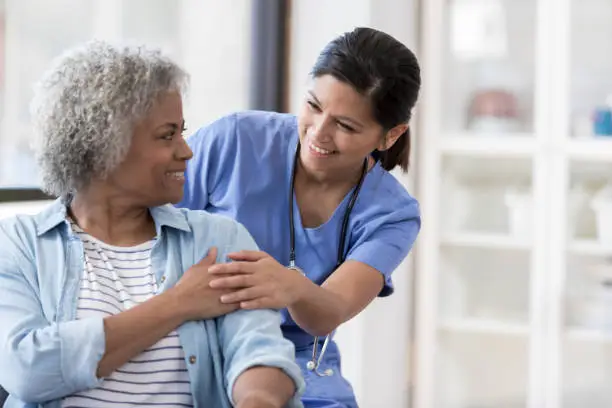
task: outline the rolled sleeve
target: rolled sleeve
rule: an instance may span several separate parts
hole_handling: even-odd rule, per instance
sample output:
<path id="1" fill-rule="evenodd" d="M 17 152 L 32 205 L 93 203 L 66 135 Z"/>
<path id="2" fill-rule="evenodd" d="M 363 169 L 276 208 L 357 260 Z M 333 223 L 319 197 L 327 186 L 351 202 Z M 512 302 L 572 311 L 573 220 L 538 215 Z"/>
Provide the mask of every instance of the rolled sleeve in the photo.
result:
<path id="1" fill-rule="evenodd" d="M 104 329 L 103 318 L 90 318 L 62 323 L 58 325 L 58 331 L 61 344 L 61 361 L 63 377 L 70 389 L 79 390 L 91 389 L 97 387 L 103 381 L 96 376 L 98 365 L 104 354 L 105 350 L 105 333 Z"/>
<path id="2" fill-rule="evenodd" d="M 272 367 L 280 369 L 293 380 L 296 390 L 289 407 L 302 407 L 300 397 L 304 391 L 305 384 L 300 370 L 295 359 L 295 350 L 293 344 L 284 338 L 280 329 L 281 318 L 278 312 L 271 310 L 242 310 L 223 317 L 220 327 L 220 339 L 225 359 L 224 371 L 228 397 L 233 404 L 232 392 L 236 381 L 241 374 L 250 368 L 258 366 Z"/>
<path id="3" fill-rule="evenodd" d="M 258 366 L 272 367 L 280 369 L 293 380 L 296 390 L 293 398 L 288 406 L 292 408 L 298 408 L 303 406 L 300 399 L 305 387 L 303 378 L 295 357 L 295 349 L 293 343 L 284 338 L 281 329 L 281 314 L 277 311 L 266 309 L 258 310 L 240 310 L 220 318 L 219 336 L 225 360 L 224 371 L 228 398 L 234 403 L 232 393 L 235 382 L 242 373 L 250 368 Z M 236 233 L 235 238 L 229 248 L 229 252 L 244 250 L 257 250 L 258 248 L 254 240 L 243 225 L 236 223 Z"/>

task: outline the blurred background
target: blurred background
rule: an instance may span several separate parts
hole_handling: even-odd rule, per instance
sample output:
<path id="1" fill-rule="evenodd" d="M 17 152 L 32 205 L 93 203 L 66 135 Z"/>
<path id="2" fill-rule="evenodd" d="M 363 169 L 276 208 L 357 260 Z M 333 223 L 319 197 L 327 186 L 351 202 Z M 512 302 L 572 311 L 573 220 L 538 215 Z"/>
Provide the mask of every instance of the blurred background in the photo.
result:
<path id="1" fill-rule="evenodd" d="M 0 217 L 36 211 L 50 199 L 40 192 L 31 147 L 28 110 L 32 84 L 61 50 L 93 38 L 130 41 L 163 48 L 192 74 L 192 87 L 184 109 L 190 131 L 234 110 L 257 109 L 296 112 L 304 94 L 309 70 L 321 48 L 335 36 L 360 25 L 385 30 L 416 51 L 422 65 L 423 89 L 413 124 L 414 148 L 409 175 L 396 175 L 422 203 L 423 229 L 413 253 L 395 273 L 397 291 L 392 297 L 375 301 L 366 311 L 341 328 L 337 337 L 343 352 L 344 373 L 353 384 L 362 408 L 608 408 L 612 401 L 612 1 L 602 0 L 0 0 Z"/>

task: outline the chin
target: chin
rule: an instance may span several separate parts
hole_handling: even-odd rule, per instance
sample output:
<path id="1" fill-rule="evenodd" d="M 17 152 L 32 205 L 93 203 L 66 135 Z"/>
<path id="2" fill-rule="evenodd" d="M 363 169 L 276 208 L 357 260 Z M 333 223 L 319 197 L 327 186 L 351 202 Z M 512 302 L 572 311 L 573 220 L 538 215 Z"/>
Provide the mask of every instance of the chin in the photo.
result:
<path id="1" fill-rule="evenodd" d="M 170 196 L 166 202 L 166 204 L 170 204 L 174 205 L 177 204 L 182 201 L 183 197 L 183 194 L 182 194 L 171 197 Z"/>

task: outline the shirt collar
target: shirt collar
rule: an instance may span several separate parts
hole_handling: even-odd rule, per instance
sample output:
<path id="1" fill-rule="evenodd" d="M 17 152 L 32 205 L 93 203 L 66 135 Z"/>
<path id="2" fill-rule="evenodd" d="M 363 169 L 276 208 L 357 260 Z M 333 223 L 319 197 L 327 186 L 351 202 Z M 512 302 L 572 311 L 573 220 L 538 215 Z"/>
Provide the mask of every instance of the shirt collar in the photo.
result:
<path id="1" fill-rule="evenodd" d="M 188 210 L 175 208 L 174 206 L 169 204 L 150 208 L 149 210 L 155 224 L 158 237 L 161 232 L 162 227 L 169 227 L 187 232 L 191 231 L 185 212 Z M 63 198 L 58 198 L 40 212 L 34 216 L 37 236 L 41 236 L 65 222 L 67 213 L 67 201 Z"/>

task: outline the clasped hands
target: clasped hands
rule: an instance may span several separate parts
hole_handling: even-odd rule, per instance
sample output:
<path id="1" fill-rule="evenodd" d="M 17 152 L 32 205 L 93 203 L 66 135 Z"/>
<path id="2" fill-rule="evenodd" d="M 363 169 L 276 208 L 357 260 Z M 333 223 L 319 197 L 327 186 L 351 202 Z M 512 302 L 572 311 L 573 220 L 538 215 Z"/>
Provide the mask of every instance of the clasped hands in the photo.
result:
<path id="1" fill-rule="evenodd" d="M 259 251 L 241 251 L 228 254 L 228 258 L 233 262 L 216 264 L 217 248 L 211 248 L 207 256 L 186 271 L 173 290 L 188 319 L 199 319 L 214 318 L 228 313 L 238 309 L 282 309 L 290 306 L 300 299 L 300 289 L 307 278 L 297 271 L 286 268 L 265 252 Z"/>
<path id="2" fill-rule="evenodd" d="M 212 265 L 208 268 L 208 272 L 212 277 L 209 283 L 211 288 L 224 291 L 220 298 L 221 303 L 238 305 L 242 309 L 259 309 L 263 308 L 280 309 L 288 307 L 300 299 L 300 286 L 305 277 L 297 271 L 288 269 L 276 261 L 273 257 L 262 251 L 250 251 L 246 250 L 228 254 L 228 258 L 233 262 Z"/>

